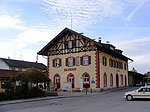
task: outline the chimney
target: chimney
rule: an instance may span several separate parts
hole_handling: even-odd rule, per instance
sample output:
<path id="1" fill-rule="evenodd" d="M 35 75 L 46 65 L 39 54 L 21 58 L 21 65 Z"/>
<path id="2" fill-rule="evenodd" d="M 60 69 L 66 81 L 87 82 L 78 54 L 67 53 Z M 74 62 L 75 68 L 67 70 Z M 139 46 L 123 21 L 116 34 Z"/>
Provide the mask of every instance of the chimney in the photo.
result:
<path id="1" fill-rule="evenodd" d="M 99 43 L 101 43 L 101 37 L 99 37 Z"/>

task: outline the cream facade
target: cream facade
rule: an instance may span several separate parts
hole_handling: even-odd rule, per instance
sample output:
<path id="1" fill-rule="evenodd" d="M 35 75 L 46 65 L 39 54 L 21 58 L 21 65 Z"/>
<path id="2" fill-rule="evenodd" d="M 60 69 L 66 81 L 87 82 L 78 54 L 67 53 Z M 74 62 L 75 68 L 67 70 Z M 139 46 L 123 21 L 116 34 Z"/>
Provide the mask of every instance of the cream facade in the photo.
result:
<path id="1" fill-rule="evenodd" d="M 89 38 L 84 36 L 81 34 L 67 28 L 66 28 L 61 32 L 51 41 L 40 51 L 39 50 L 38 54 L 47 56 L 48 58 L 47 62 L 48 62 L 47 66 L 48 72 L 48 76 L 51 80 L 52 87 L 56 87 L 61 90 L 63 87 L 64 83 L 70 82 L 72 85 L 72 89 L 90 88 L 94 90 L 98 90 L 111 88 L 128 86 L 128 60 L 132 60 L 121 54 L 123 53 L 121 52 L 123 51 L 116 49 L 113 45 L 109 44 L 105 44 L 100 42 L 97 42 Z"/>

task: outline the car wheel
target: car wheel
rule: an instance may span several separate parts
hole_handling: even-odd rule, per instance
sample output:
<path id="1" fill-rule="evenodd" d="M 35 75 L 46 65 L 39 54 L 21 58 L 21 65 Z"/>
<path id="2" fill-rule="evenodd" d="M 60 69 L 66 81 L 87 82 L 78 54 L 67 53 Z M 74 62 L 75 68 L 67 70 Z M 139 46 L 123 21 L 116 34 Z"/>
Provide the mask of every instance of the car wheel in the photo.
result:
<path id="1" fill-rule="evenodd" d="M 133 100 L 133 99 L 132 95 L 127 95 L 126 99 L 129 101 Z"/>

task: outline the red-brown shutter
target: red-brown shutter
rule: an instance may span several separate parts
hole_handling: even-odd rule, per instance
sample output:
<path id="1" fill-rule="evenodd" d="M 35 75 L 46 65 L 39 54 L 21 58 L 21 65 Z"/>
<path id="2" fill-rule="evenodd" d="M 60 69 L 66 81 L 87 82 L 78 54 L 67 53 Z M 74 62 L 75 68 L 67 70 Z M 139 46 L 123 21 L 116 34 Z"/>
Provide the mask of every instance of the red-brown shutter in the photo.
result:
<path id="1" fill-rule="evenodd" d="M 68 66 L 68 58 L 66 58 L 66 66 Z"/>
<path id="2" fill-rule="evenodd" d="M 55 59 L 53 59 L 53 67 L 55 67 Z"/>
<path id="3" fill-rule="evenodd" d="M 73 57 L 73 66 L 75 66 L 75 57 Z"/>
<path id="4" fill-rule="evenodd" d="M 61 63 L 61 59 L 59 59 L 59 63 L 60 67 L 62 64 Z"/>
<path id="5" fill-rule="evenodd" d="M 91 64 L 91 56 L 88 56 L 89 64 Z"/>
<path id="6" fill-rule="evenodd" d="M 83 57 L 84 56 L 80 57 L 80 62 L 82 66 L 83 64 Z"/>

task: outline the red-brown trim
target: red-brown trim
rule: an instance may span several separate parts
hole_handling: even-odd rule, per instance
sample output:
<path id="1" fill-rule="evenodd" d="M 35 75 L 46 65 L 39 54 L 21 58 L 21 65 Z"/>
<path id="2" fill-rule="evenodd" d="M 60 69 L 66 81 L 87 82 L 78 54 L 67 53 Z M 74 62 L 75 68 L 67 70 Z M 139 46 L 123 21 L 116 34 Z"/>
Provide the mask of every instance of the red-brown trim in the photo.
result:
<path id="1" fill-rule="evenodd" d="M 99 60 L 99 52 L 98 49 L 95 53 L 95 65 L 96 71 L 95 75 L 97 76 L 95 76 L 96 82 L 96 88 L 100 88 L 100 73 Z"/>
<path id="2" fill-rule="evenodd" d="M 49 61 L 50 57 L 48 55 L 47 64 L 47 75 L 49 80 L 50 78 L 50 70 L 49 72 L 50 68 L 50 59 Z"/>

